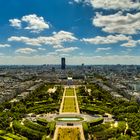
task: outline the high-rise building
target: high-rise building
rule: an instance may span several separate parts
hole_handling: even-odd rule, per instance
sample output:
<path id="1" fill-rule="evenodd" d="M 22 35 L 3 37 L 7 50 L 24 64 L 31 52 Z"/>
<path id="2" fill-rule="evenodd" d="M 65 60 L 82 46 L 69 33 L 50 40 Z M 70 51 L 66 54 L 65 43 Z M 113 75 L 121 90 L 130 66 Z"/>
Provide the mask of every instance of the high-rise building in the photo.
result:
<path id="1" fill-rule="evenodd" d="M 64 70 L 65 70 L 66 66 L 65 62 L 65 58 L 61 58 L 61 69 Z"/>

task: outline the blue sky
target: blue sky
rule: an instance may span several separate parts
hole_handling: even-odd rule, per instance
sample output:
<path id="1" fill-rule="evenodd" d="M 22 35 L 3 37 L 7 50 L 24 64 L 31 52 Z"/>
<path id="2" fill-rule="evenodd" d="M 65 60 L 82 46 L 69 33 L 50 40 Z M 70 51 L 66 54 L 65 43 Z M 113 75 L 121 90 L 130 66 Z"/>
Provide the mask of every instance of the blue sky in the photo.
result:
<path id="1" fill-rule="evenodd" d="M 60 64 L 60 57 L 66 57 L 67 64 L 83 64 L 81 63 L 90 64 L 140 64 L 140 1 L 138 0 L 91 0 L 21 0 L 23 1 L 15 0 L 0 0 L 0 64 Z"/>

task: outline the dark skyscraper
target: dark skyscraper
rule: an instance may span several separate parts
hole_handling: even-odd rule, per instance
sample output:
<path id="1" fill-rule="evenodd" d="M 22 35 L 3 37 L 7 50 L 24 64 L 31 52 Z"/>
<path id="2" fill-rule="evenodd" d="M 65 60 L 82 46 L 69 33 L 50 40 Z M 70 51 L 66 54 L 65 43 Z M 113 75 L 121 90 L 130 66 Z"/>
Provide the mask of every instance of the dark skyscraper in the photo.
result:
<path id="1" fill-rule="evenodd" d="M 66 66 L 65 62 L 65 58 L 61 58 L 61 69 L 64 70 L 65 70 Z"/>

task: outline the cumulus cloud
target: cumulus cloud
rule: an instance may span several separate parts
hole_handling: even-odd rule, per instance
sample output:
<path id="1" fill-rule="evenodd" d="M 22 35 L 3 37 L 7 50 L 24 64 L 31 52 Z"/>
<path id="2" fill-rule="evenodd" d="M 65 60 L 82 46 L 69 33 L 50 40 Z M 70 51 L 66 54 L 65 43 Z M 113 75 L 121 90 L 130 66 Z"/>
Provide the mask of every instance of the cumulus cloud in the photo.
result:
<path id="1" fill-rule="evenodd" d="M 29 26 L 25 27 L 25 29 L 30 30 L 33 32 L 39 32 L 45 30 L 43 29 L 48 29 L 49 27 L 48 23 L 45 22 L 43 17 L 38 17 L 37 15 L 34 14 L 32 15 L 23 16 L 22 18 L 22 21 L 27 23 L 28 25 Z"/>
<path id="2" fill-rule="evenodd" d="M 119 46 L 125 47 L 129 47 L 127 48 L 132 47 L 130 48 L 135 47 L 140 44 L 140 40 L 133 40 L 131 36 L 127 36 L 122 34 L 118 35 L 109 35 L 104 37 L 102 36 L 97 36 L 93 38 L 84 38 L 81 40 L 87 43 L 98 45 L 99 44 L 110 44 L 119 43 L 123 43 Z M 99 50 L 97 48 L 97 52 L 98 51 L 100 51 L 100 47 Z M 102 48 L 101 49 L 102 51 Z"/>
<path id="3" fill-rule="evenodd" d="M 88 0 L 94 8 L 110 9 L 119 10 L 117 9 L 123 10 L 138 9 L 140 9 L 140 1 L 138 0 L 133 1 L 135 0 Z"/>
<path id="4" fill-rule="evenodd" d="M 25 54 L 30 54 L 36 52 L 37 52 L 37 50 L 30 48 L 21 48 L 19 49 L 18 49 L 14 52 L 18 53 Z"/>
<path id="5" fill-rule="evenodd" d="M 122 34 L 118 35 L 109 35 L 105 37 L 99 36 L 94 37 L 96 38 L 83 38 L 82 41 L 92 44 L 112 44 L 117 43 L 121 41 L 126 41 L 130 40 L 131 37 L 130 36 L 126 36 Z"/>
<path id="6" fill-rule="evenodd" d="M 20 19 L 10 19 L 9 21 L 11 26 L 21 28 L 23 24 L 27 24 L 26 25 L 24 28 L 24 29 L 29 30 L 32 32 L 38 33 L 46 29 L 49 29 L 49 24 L 45 21 L 43 17 L 40 17 L 35 14 L 30 14 L 32 15 L 28 15 L 24 16 Z"/>
<path id="7" fill-rule="evenodd" d="M 8 41 L 12 41 L 26 43 L 24 44 L 35 46 L 41 46 L 41 44 L 38 38 L 37 39 L 35 38 L 31 38 L 20 36 L 22 37 L 15 36 L 11 36 L 13 37 L 8 38 Z"/>
<path id="8" fill-rule="evenodd" d="M 8 44 L 0 44 L 0 48 L 10 47 L 12 45 Z"/>
<path id="9" fill-rule="evenodd" d="M 108 48 L 98 48 L 97 47 L 96 52 L 105 51 L 111 50 L 111 47 L 106 47 Z"/>
<path id="10" fill-rule="evenodd" d="M 20 36 L 22 37 L 15 36 L 11 36 L 13 37 L 8 38 L 8 41 L 13 41 L 25 43 L 25 44 L 35 46 L 50 45 L 54 46 L 54 48 L 60 48 L 62 47 L 62 43 L 67 42 L 71 42 L 77 40 L 77 39 L 75 36 L 74 38 L 74 34 L 69 32 L 64 31 L 60 31 L 60 32 L 53 34 L 53 36 L 42 36 L 35 38 L 31 38 Z"/>
<path id="11" fill-rule="evenodd" d="M 70 48 L 65 48 L 57 49 L 56 52 L 61 52 L 68 53 L 76 50 L 80 48 L 76 47 L 68 47 Z"/>
<path id="12" fill-rule="evenodd" d="M 10 19 L 9 21 L 11 26 L 18 28 L 21 28 L 21 20 L 17 19 Z"/>
<path id="13" fill-rule="evenodd" d="M 131 40 L 128 41 L 128 42 L 121 45 L 121 46 L 125 47 L 129 47 L 127 48 L 132 47 L 136 47 L 137 43 L 137 41 Z"/>
<path id="14" fill-rule="evenodd" d="M 140 40 L 130 40 L 126 43 L 124 43 L 120 46 L 131 48 L 135 47 L 140 44 Z"/>
<path id="15" fill-rule="evenodd" d="M 73 2 L 78 3 L 82 3 L 86 4 L 90 5 L 89 4 L 94 8 L 99 9 L 99 8 L 109 10 L 107 9 L 120 10 L 125 10 L 127 11 L 133 9 L 140 9 L 140 1 L 138 0 L 73 0 Z M 70 2 L 72 2 L 71 0 Z"/>
<path id="16" fill-rule="evenodd" d="M 61 40 L 62 42 L 71 41 L 77 40 L 75 36 L 74 38 L 74 34 L 70 32 L 62 31 L 57 32 L 59 33 L 54 34 L 54 38 L 57 40 Z"/>
<path id="17" fill-rule="evenodd" d="M 110 33 L 114 33 L 129 34 L 135 34 L 139 33 L 140 29 L 139 26 L 140 28 L 140 12 L 136 13 L 137 14 L 132 14 L 128 13 L 125 15 L 124 16 L 122 12 L 118 12 L 118 13 L 111 15 L 103 15 L 99 13 L 96 13 L 96 15 L 94 19 L 93 20 L 93 25 L 97 27 L 101 27 L 103 31 Z"/>

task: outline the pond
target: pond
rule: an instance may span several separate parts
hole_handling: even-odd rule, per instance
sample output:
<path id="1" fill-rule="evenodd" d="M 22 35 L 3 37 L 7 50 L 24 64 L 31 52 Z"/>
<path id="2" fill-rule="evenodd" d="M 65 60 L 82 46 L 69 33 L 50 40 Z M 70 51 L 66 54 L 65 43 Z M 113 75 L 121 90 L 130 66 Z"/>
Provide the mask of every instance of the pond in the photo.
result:
<path id="1" fill-rule="evenodd" d="M 59 117 L 54 119 L 57 121 L 82 121 L 84 119 L 80 117 Z"/>

